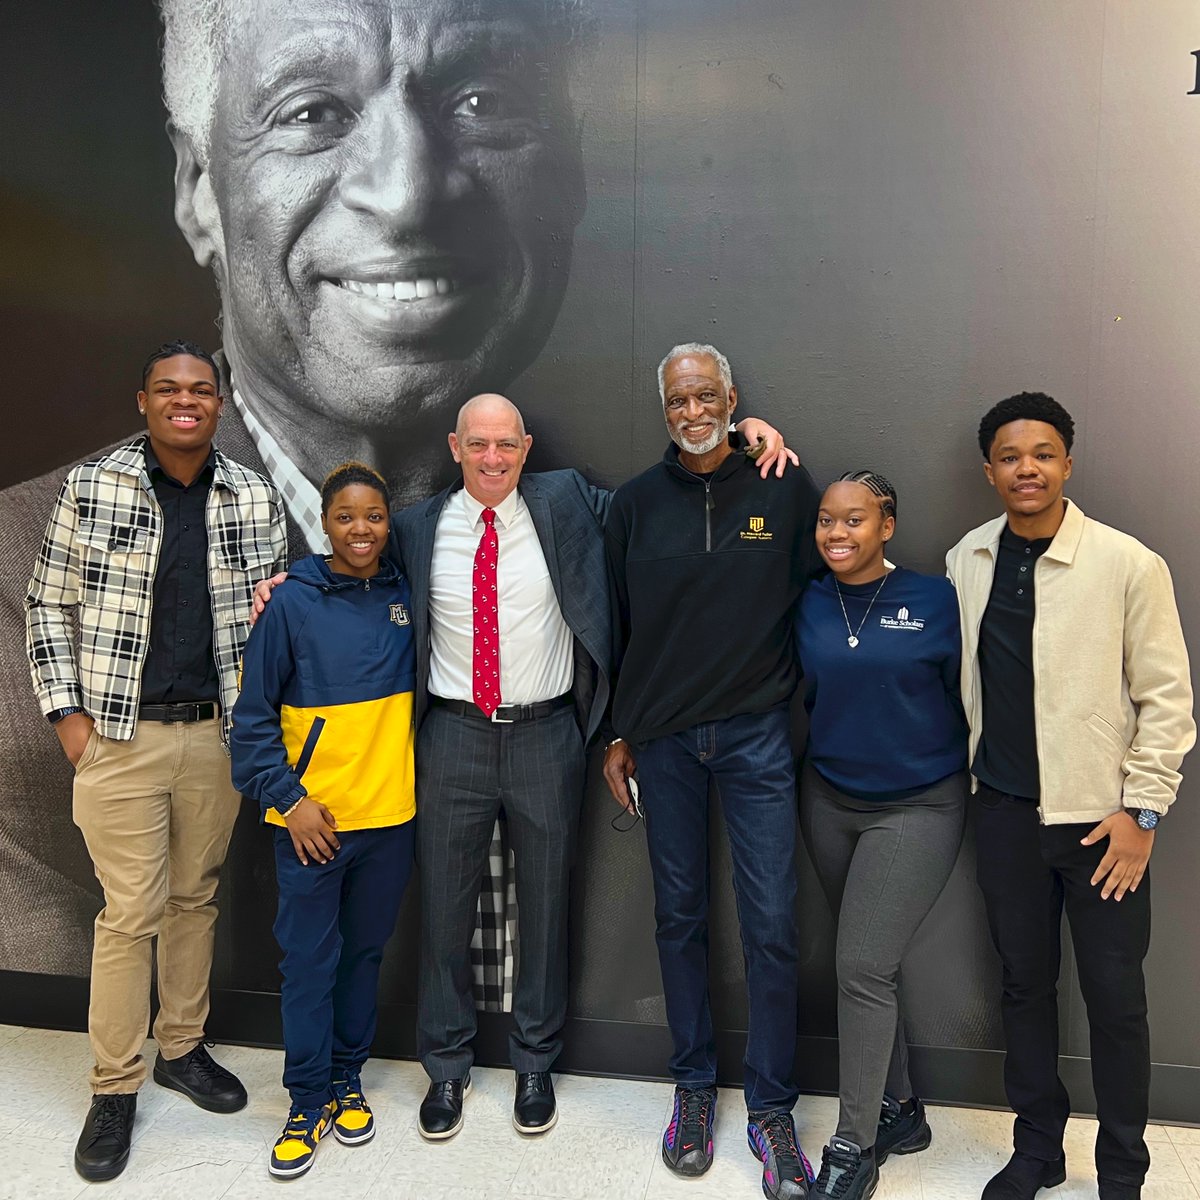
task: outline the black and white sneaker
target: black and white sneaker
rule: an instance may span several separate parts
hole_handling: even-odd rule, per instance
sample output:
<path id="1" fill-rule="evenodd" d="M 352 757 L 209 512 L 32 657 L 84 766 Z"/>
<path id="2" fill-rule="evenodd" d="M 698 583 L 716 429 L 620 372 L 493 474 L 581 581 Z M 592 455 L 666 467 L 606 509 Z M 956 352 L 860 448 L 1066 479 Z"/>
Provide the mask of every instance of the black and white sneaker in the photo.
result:
<path id="1" fill-rule="evenodd" d="M 872 1150 L 863 1152 L 858 1145 L 835 1136 L 823 1150 L 822 1164 L 815 1183 L 809 1194 L 811 1200 L 866 1200 L 875 1193 L 879 1180 L 879 1172 L 875 1154 Z"/>
<path id="2" fill-rule="evenodd" d="M 913 1097 L 911 1101 L 912 1110 L 907 1112 L 901 1102 L 886 1094 L 883 1098 L 874 1151 L 877 1165 L 882 1166 L 890 1154 L 905 1155 L 925 1150 L 931 1145 L 932 1132 L 927 1120 L 924 1106 L 919 1097 Z"/>

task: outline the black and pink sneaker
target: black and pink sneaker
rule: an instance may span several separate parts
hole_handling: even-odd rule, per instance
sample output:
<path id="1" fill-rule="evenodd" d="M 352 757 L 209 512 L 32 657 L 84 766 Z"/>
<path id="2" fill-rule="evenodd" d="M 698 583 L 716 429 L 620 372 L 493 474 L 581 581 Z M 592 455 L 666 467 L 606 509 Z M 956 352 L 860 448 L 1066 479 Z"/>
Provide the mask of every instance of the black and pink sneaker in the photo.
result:
<path id="1" fill-rule="evenodd" d="M 676 1085 L 671 1118 L 662 1140 L 662 1157 L 665 1164 L 677 1174 L 692 1177 L 701 1175 L 709 1169 L 713 1160 L 713 1129 L 717 1096 L 715 1087 L 705 1088 L 690 1088 Z"/>
<path id="2" fill-rule="evenodd" d="M 748 1113 L 747 1138 L 750 1150 L 763 1163 L 762 1190 L 769 1200 L 806 1200 L 815 1177 L 811 1165 L 799 1146 L 793 1119 L 789 1111 L 774 1110 Z"/>

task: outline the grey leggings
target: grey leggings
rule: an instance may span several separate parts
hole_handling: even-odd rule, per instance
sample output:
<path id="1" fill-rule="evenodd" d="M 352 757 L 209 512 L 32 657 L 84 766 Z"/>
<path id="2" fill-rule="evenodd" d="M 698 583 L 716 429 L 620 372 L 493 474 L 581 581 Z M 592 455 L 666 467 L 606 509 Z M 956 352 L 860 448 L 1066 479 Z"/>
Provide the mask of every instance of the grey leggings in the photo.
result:
<path id="1" fill-rule="evenodd" d="M 865 1149 L 874 1145 L 883 1093 L 902 1101 L 915 1094 L 908 1074 L 908 1054 L 897 982 L 902 955 L 948 879 L 956 859 L 964 825 L 966 773 L 954 774 L 904 802 L 886 803 L 859 800 L 839 792 L 806 763 L 801 782 L 800 823 L 805 842 L 837 922 L 836 962 L 837 968 L 840 1083 L 840 1110 L 837 1134 Z"/>

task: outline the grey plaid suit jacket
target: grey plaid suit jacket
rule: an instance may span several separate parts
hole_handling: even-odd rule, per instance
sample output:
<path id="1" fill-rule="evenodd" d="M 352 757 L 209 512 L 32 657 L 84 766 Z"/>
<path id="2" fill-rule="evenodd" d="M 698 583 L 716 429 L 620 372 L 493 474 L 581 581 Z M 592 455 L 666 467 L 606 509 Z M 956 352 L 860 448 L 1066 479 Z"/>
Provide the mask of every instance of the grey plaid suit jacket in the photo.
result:
<path id="1" fill-rule="evenodd" d="M 576 717 L 586 742 L 592 738 L 600 727 L 610 695 L 612 635 L 603 533 L 611 492 L 593 487 L 575 470 L 522 474 L 518 487 L 533 520 L 563 616 L 574 637 L 575 665 L 573 689 Z M 459 482 L 430 499 L 410 506 L 392 517 L 393 553 L 403 564 L 412 589 L 413 620 L 418 654 L 416 718 L 418 727 L 428 706 L 428 676 L 430 645 L 429 592 L 435 533 L 439 516 L 449 495 L 463 485 Z"/>

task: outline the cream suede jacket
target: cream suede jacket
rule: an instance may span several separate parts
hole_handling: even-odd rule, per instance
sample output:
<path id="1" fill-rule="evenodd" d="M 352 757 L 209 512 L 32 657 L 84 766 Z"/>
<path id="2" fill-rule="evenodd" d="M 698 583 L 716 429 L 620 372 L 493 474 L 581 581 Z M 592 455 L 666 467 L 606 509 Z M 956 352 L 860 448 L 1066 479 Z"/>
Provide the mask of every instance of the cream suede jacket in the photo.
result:
<path id="1" fill-rule="evenodd" d="M 1125 806 L 1165 812 L 1177 796 L 1182 759 L 1195 742 L 1189 663 L 1168 569 L 1163 559 L 1133 538 L 1087 517 L 1069 501 L 1061 527 L 1034 569 L 1036 606 L 1033 635 L 1034 704 L 1041 787 L 1040 818 L 1043 824 L 1096 823 Z M 963 637 L 962 698 L 970 726 L 970 759 L 973 763 L 982 728 L 982 693 L 978 655 L 979 629 L 990 596 L 999 539 L 1008 518 L 1002 516 L 968 533 L 947 555 L 947 573 L 957 589 Z"/>

